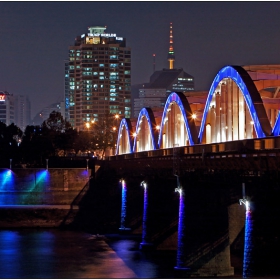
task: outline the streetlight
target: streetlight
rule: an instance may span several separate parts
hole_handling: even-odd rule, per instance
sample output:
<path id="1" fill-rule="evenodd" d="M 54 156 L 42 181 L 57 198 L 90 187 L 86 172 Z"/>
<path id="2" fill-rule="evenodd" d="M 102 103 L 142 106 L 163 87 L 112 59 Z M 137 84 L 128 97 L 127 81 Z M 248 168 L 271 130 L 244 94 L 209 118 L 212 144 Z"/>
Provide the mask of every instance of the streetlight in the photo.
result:
<path id="1" fill-rule="evenodd" d="M 88 122 L 85 124 L 89 132 L 90 124 L 89 122 Z"/>

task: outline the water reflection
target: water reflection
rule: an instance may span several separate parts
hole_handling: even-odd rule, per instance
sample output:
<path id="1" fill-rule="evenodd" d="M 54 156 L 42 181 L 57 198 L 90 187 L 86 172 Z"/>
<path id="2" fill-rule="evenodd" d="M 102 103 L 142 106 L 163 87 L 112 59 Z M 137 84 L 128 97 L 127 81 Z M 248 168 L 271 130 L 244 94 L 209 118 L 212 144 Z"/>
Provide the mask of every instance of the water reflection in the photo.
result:
<path id="1" fill-rule="evenodd" d="M 0 230 L 0 261 L 1 265 L 0 274 L 0 278 L 108 278 L 173 278 L 172 273 L 174 265 L 170 260 L 175 259 L 175 256 L 170 257 L 163 254 L 156 255 L 156 253 L 144 253 L 138 250 L 139 246 L 138 241 L 108 237 L 107 241 L 101 238 L 93 238 L 92 235 L 86 233 L 45 229 L 22 229 L 18 230 Z"/>
<path id="2" fill-rule="evenodd" d="M 54 254 L 53 245 L 54 247 L 54 235 L 49 232 L 39 232 L 29 233 L 17 231 L 0 231 L 0 255 L 1 269 L 0 274 L 1 278 L 25 278 L 24 275 L 37 278 L 44 278 L 46 273 L 51 276 Z"/>
<path id="3" fill-rule="evenodd" d="M 125 262 L 126 266 L 133 270 L 137 277 L 138 278 L 174 278 L 174 268 L 176 256 L 176 252 L 170 251 L 140 251 L 138 242 L 134 240 L 124 239 L 126 240 L 114 240 L 113 242 L 109 242 L 110 247 L 114 250 L 121 259 Z"/>

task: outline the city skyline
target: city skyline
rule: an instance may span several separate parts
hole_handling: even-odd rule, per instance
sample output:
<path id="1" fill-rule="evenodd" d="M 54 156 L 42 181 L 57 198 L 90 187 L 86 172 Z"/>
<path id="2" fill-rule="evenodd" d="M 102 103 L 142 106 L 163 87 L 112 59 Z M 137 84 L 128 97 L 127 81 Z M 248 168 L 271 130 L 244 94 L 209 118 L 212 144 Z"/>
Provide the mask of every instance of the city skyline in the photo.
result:
<path id="1" fill-rule="evenodd" d="M 0 78 L 0 90 L 5 90 L 16 95 L 28 95 L 32 104 L 32 118 L 46 105 L 64 100 L 64 62 L 67 58 L 69 45 L 73 44 L 73 38 L 86 32 L 88 26 L 96 25 L 107 26 L 107 33 L 113 32 L 127 39 L 127 45 L 132 49 L 132 85 L 147 82 L 153 71 L 153 54 L 156 54 L 156 71 L 168 67 L 169 23 L 173 23 L 175 61 L 174 67 L 183 69 L 195 78 L 195 90 L 209 90 L 213 79 L 219 70 L 225 65 L 272 64 L 280 64 L 280 59 L 277 55 L 280 42 L 277 32 L 280 26 L 280 20 L 277 15 L 279 2 L 146 2 L 108 2 L 0 2 L 1 17 L 0 38 L 2 43 L 0 47 L 0 61 L 1 65 Z"/>

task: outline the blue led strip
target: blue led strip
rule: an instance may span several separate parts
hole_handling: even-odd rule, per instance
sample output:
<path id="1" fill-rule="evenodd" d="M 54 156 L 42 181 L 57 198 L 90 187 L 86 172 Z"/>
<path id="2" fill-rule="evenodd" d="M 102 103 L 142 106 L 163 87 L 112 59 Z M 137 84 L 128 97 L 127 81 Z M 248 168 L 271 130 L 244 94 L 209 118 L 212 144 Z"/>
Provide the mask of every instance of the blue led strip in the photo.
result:
<path id="1" fill-rule="evenodd" d="M 198 137 L 201 144 L 202 138 L 205 126 L 206 118 L 209 111 L 210 103 L 214 94 L 215 90 L 220 82 L 221 81 L 225 78 L 229 78 L 233 80 L 235 82 L 242 92 L 249 110 L 252 119 L 254 123 L 255 130 L 258 138 L 265 137 L 265 133 L 264 133 L 257 115 L 257 113 L 254 105 L 249 91 L 245 83 L 236 69 L 232 66 L 226 66 L 220 70 L 214 79 L 210 88 L 206 103 L 204 110 L 199 133 Z"/>
<path id="2" fill-rule="evenodd" d="M 131 135 L 131 130 L 130 130 L 128 122 L 126 118 L 123 118 L 120 123 L 119 128 L 118 134 L 117 145 L 116 154 L 120 153 L 119 152 L 119 143 L 121 136 L 123 127 L 125 127 L 126 132 L 128 137 L 127 138 L 129 142 L 129 149 L 131 154 L 132 152 L 132 147 L 131 142 L 130 138 L 131 140 L 130 133 Z"/>
<path id="3" fill-rule="evenodd" d="M 272 135 L 274 136 L 278 136 L 280 133 L 280 110 L 277 117 L 277 118 L 272 131 Z"/>
<path id="4" fill-rule="evenodd" d="M 149 113 L 146 108 L 142 108 L 140 112 L 139 113 L 136 128 L 136 132 L 138 136 L 138 131 L 140 124 L 141 120 L 143 116 L 146 117 L 149 126 L 149 130 L 150 134 L 152 140 L 153 150 L 156 150 L 157 148 L 157 147 L 154 134 L 152 125 Z M 135 152 L 137 139 L 137 135 L 134 139 L 133 152 Z"/>
<path id="5" fill-rule="evenodd" d="M 252 213 L 249 206 L 249 202 L 247 202 L 246 209 L 245 228 L 244 247 L 243 266 L 243 277 L 244 279 L 252 277 L 253 267 L 252 268 L 253 252 L 253 222 Z"/>
<path id="6" fill-rule="evenodd" d="M 185 215 L 186 217 L 185 208 L 185 195 L 183 190 L 182 188 L 179 192 L 180 196 L 179 207 L 179 211 L 178 228 L 178 232 L 177 259 L 177 264 L 176 268 L 178 268 L 179 269 L 184 267 L 185 265 L 184 261 L 185 259 L 186 252 L 185 251 Z"/>
<path id="7" fill-rule="evenodd" d="M 147 185 L 148 184 L 144 183 L 144 195 L 143 212 L 142 230 L 142 242 L 143 244 L 147 243 L 147 229 L 148 211 L 148 194 Z"/>
<path id="8" fill-rule="evenodd" d="M 120 229 L 125 229 L 126 227 L 126 222 L 127 200 L 127 191 L 126 182 L 123 180 L 121 180 L 122 192 L 122 199 L 121 216 L 121 224 Z"/>
<path id="9" fill-rule="evenodd" d="M 162 133 L 164 126 L 164 120 L 166 116 L 167 112 L 168 109 L 172 102 L 176 102 L 179 107 L 184 119 L 184 122 L 185 126 L 188 136 L 190 145 L 194 145 L 194 140 L 193 142 L 191 131 L 188 122 L 185 109 L 184 107 L 181 99 L 175 91 L 168 96 L 164 109 L 161 122 L 160 130 L 158 142 L 158 146 L 159 148 L 162 140 Z"/>

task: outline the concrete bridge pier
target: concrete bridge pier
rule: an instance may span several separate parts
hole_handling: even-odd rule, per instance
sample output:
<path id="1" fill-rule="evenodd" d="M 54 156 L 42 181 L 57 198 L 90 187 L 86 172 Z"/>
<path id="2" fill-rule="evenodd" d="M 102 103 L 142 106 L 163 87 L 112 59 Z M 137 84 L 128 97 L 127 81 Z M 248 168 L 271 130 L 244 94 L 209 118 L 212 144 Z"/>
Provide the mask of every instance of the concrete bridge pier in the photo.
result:
<path id="1" fill-rule="evenodd" d="M 181 185 L 179 176 L 177 176 L 177 188 L 174 190 L 179 193 L 179 206 L 178 227 L 178 235 L 177 256 L 177 261 L 175 269 L 178 270 L 189 270 L 185 263 L 186 263 L 186 257 L 187 259 L 186 252 L 186 239 L 185 237 L 186 233 L 185 229 L 186 227 L 185 222 L 186 224 L 185 215 L 186 217 L 185 208 L 185 192 L 182 185 Z"/>
<path id="2" fill-rule="evenodd" d="M 154 244 L 151 242 L 150 241 L 149 231 L 148 218 L 148 185 L 147 181 L 142 181 L 140 185 L 143 187 L 144 191 L 143 211 L 142 232 L 142 241 L 140 244 L 140 250 L 145 250 L 153 248 Z"/>
<path id="3" fill-rule="evenodd" d="M 225 189 L 225 184 L 221 181 L 217 180 L 214 185 L 211 179 L 213 175 L 203 175 L 199 172 L 191 173 L 183 175 L 178 178 L 177 191 L 180 195 L 179 215 L 178 226 L 178 231 L 177 266 L 174 268 L 183 271 L 179 273 L 191 277 L 225 277 L 234 275 L 234 269 L 231 265 L 230 251 L 228 211 L 227 204 L 225 203 L 226 199 L 221 199 L 222 195 L 226 196 Z"/>
<path id="4" fill-rule="evenodd" d="M 244 237 L 244 246 L 243 267 L 243 274 L 242 272 L 243 279 L 251 278 L 253 274 L 253 224 L 254 226 L 253 219 L 253 215 L 250 203 L 250 200 L 245 195 L 245 184 L 243 184 L 243 199 L 239 200 L 240 205 L 244 205 L 245 207 L 245 216 Z"/>
<path id="5" fill-rule="evenodd" d="M 119 230 L 121 233 L 124 232 L 130 231 L 131 229 L 126 227 L 127 225 L 127 188 L 125 179 L 121 179 L 120 181 L 122 189 L 122 197 L 121 214 L 121 224 Z"/>
<path id="6" fill-rule="evenodd" d="M 253 242 L 253 221 L 252 212 L 250 208 L 250 203 L 247 199 L 245 203 L 246 208 L 245 225 L 244 249 L 243 268 L 243 277 L 244 279 L 253 277 L 252 276 L 252 268 L 253 260 L 252 256 Z"/>

